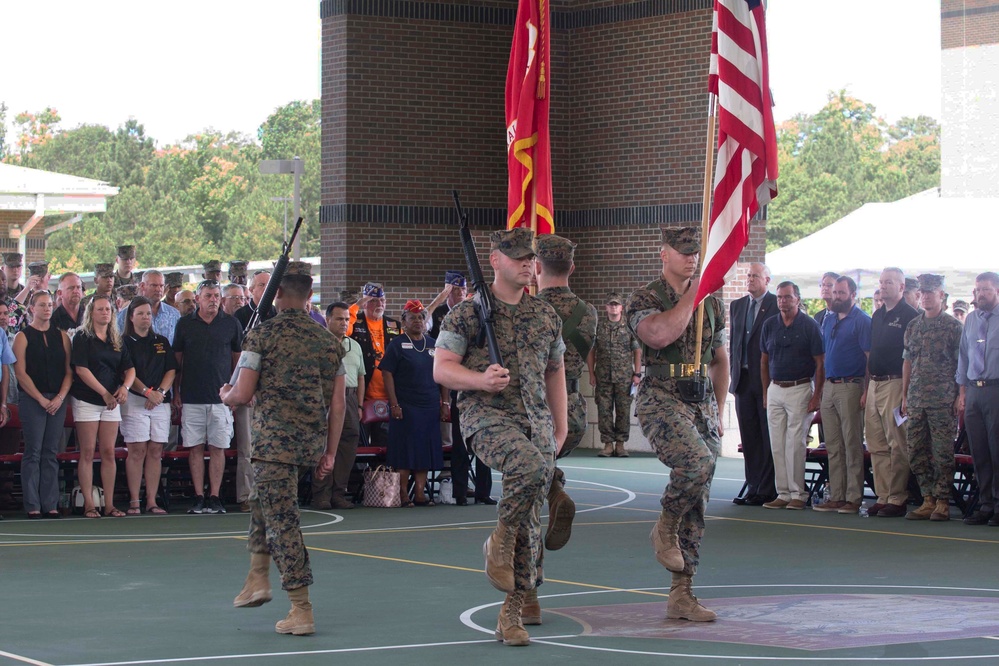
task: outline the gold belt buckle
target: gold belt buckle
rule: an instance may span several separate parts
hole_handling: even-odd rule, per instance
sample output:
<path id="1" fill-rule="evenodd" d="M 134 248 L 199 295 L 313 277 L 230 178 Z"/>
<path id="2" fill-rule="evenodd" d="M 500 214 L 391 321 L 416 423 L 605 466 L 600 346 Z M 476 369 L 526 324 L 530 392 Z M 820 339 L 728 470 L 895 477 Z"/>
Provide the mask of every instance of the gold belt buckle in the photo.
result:
<path id="1" fill-rule="evenodd" d="M 689 364 L 685 363 L 683 364 L 676 364 L 672 366 L 670 376 L 682 378 L 692 377 L 696 375 L 697 364 Z"/>

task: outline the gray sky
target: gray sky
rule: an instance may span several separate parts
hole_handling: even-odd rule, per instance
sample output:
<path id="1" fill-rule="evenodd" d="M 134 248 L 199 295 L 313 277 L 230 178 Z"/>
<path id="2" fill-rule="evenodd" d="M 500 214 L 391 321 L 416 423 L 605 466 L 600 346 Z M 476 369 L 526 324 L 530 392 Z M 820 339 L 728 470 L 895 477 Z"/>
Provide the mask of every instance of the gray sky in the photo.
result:
<path id="1" fill-rule="evenodd" d="M 161 4 L 139 0 L 49 0 L 41 12 L 36 3 L 8 1 L 0 4 L 0 97 L 9 106 L 8 123 L 21 110 L 37 111 L 52 105 L 62 115 L 64 129 L 91 122 L 114 128 L 134 116 L 162 146 L 208 127 L 254 134 L 260 123 L 277 107 L 295 99 L 313 99 L 320 95 L 320 24 L 317 0 L 173 0 Z M 770 0 L 768 13 L 771 77 L 777 122 L 800 112 L 814 113 L 825 103 L 827 91 L 845 88 L 876 107 L 888 121 L 924 113 L 940 119 L 939 0 L 844 0 L 834 3 L 811 0 Z"/>

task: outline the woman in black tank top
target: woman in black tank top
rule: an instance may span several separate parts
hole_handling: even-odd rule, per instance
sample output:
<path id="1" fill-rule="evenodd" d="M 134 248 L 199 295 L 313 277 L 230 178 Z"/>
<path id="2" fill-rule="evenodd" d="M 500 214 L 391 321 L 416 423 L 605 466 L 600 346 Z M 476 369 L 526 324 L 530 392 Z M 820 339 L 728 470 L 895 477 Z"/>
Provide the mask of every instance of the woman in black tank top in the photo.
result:
<path id="1" fill-rule="evenodd" d="M 14 369 L 19 385 L 19 412 L 24 438 L 24 452 L 21 468 L 24 508 L 30 518 L 59 518 L 58 504 L 59 496 L 57 452 L 63 433 L 66 410 L 66 398 L 72 382 L 72 372 L 70 366 L 70 344 L 68 336 L 50 323 L 53 310 L 52 298 L 46 290 L 33 293 L 28 305 L 32 323 L 14 337 L 13 348 L 16 359 Z"/>

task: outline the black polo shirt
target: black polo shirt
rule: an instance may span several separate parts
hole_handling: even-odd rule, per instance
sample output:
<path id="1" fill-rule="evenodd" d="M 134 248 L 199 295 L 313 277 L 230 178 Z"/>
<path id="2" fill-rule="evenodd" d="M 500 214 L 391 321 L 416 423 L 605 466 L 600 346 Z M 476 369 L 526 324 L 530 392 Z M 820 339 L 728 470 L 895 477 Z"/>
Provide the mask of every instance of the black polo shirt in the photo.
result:
<path id="1" fill-rule="evenodd" d="M 890 312 L 884 304 L 872 315 L 871 330 L 871 347 L 868 365 L 869 374 L 876 376 L 902 375 L 904 336 L 907 324 L 919 314 L 902 299 Z"/>
<path id="2" fill-rule="evenodd" d="M 71 358 L 71 364 L 74 368 L 81 367 L 89 369 L 104 389 L 113 394 L 122 383 L 124 373 L 133 366 L 128 348 L 123 344 L 120 350 L 115 350 L 110 340 L 104 341 L 97 337 L 78 331 L 73 338 Z M 90 387 L 74 371 L 74 377 L 70 392 L 72 396 L 84 402 L 97 405 L 105 405 L 104 398 Z"/>
<path id="3" fill-rule="evenodd" d="M 220 310 L 210 324 L 205 322 L 196 311 L 178 321 L 175 331 L 173 350 L 183 354 L 181 386 L 181 401 L 186 404 L 220 404 L 219 390 L 230 379 L 232 372 L 232 354 L 241 352 L 242 330 L 238 321 Z"/>
<path id="4" fill-rule="evenodd" d="M 161 387 L 164 375 L 169 371 L 178 369 L 175 353 L 166 337 L 151 331 L 147 337 L 141 337 L 136 334 L 125 336 L 125 344 L 128 349 L 136 371 L 136 378 L 144 385 L 155 389 Z M 133 388 L 130 392 L 142 396 L 141 392 Z M 172 392 L 168 390 L 167 396 Z"/>
<path id="5" fill-rule="evenodd" d="M 82 301 L 78 311 L 78 318 L 75 320 L 71 317 L 66 309 L 61 305 L 55 309 L 51 318 L 50 324 L 61 330 L 66 331 L 81 327 L 83 322 L 85 308 L 84 308 Z"/>
<path id="6" fill-rule="evenodd" d="M 241 326 L 241 330 L 245 330 L 251 318 L 256 310 L 256 307 L 252 300 L 237 310 L 232 314 L 239 322 Z M 269 320 L 276 316 L 277 312 L 273 304 L 266 313 L 262 313 L 258 323 Z"/>
<path id="7" fill-rule="evenodd" d="M 782 314 L 766 319 L 761 330 L 760 342 L 761 352 L 768 354 L 768 368 L 772 381 L 793 381 L 813 377 L 816 371 L 815 357 L 824 355 L 824 346 L 821 331 L 817 323 L 805 313 L 798 311 L 791 325 L 785 327 Z"/>

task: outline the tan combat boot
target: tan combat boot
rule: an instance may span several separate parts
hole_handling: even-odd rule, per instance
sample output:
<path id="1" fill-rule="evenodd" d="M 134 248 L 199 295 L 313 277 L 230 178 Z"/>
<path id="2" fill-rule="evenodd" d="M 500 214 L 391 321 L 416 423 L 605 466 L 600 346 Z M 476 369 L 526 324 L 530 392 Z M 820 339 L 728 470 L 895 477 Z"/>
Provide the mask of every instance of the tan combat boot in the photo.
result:
<path id="1" fill-rule="evenodd" d="M 542 625 L 541 609 L 537 593 L 537 588 L 526 591 L 521 611 L 521 617 L 523 625 Z"/>
<path id="2" fill-rule="evenodd" d="M 549 515 L 549 520 L 545 535 L 544 544 L 547 550 L 554 551 L 563 548 L 570 539 L 572 524 L 576 510 L 575 503 L 563 489 L 564 473 L 556 467 L 548 493 Z"/>
<path id="3" fill-rule="evenodd" d="M 668 570 L 672 572 L 681 572 L 684 568 L 684 559 L 679 547 L 677 534 L 679 518 L 663 511 L 660 516 L 650 535 L 655 552 L 657 561 Z"/>
<path id="4" fill-rule="evenodd" d="M 615 445 L 614 455 L 620 458 L 629 457 L 629 455 L 625 448 L 624 442 L 617 442 Z"/>
<path id="5" fill-rule="evenodd" d="M 936 506 L 930 517 L 930 521 L 948 521 L 950 518 L 950 509 L 949 500 L 945 499 L 936 499 Z"/>
<path id="6" fill-rule="evenodd" d="M 315 632 L 314 620 L 312 606 L 309 600 L 309 590 L 306 586 L 287 591 L 292 605 L 286 618 L 276 623 L 275 628 L 276 632 L 281 634 L 310 635 Z"/>
<path id="7" fill-rule="evenodd" d="M 497 526 L 483 545 L 483 553 L 485 557 L 485 572 L 491 584 L 500 591 L 511 593 L 515 592 L 514 573 L 514 556 L 516 540 L 516 531 L 499 520 Z"/>
<path id="8" fill-rule="evenodd" d="M 614 453 L 614 443 L 610 442 L 605 444 L 603 450 L 597 454 L 599 458 L 600 457 L 611 457 Z"/>
<path id="9" fill-rule="evenodd" d="M 252 553 L 250 569 L 242 590 L 234 600 L 233 604 L 235 608 L 257 607 L 272 600 L 272 594 L 268 576 L 271 557 L 267 554 Z"/>
<path id="10" fill-rule="evenodd" d="M 517 590 L 508 595 L 501 608 L 495 633 L 496 639 L 509 646 L 524 646 L 530 643 L 529 635 L 523 625 L 521 616 L 522 608 L 526 593 L 522 590 Z"/>
<path id="11" fill-rule="evenodd" d="M 928 495 L 924 497 L 922 505 L 916 509 L 910 511 L 904 516 L 908 520 L 929 520 L 936 506 L 936 501 L 934 497 Z"/>
<path id="12" fill-rule="evenodd" d="M 713 621 L 717 618 L 717 614 L 700 604 L 697 599 L 692 593 L 692 575 L 680 573 L 673 573 L 672 580 L 667 606 L 667 614 L 666 619 L 682 619 L 695 622 L 708 622 Z"/>

